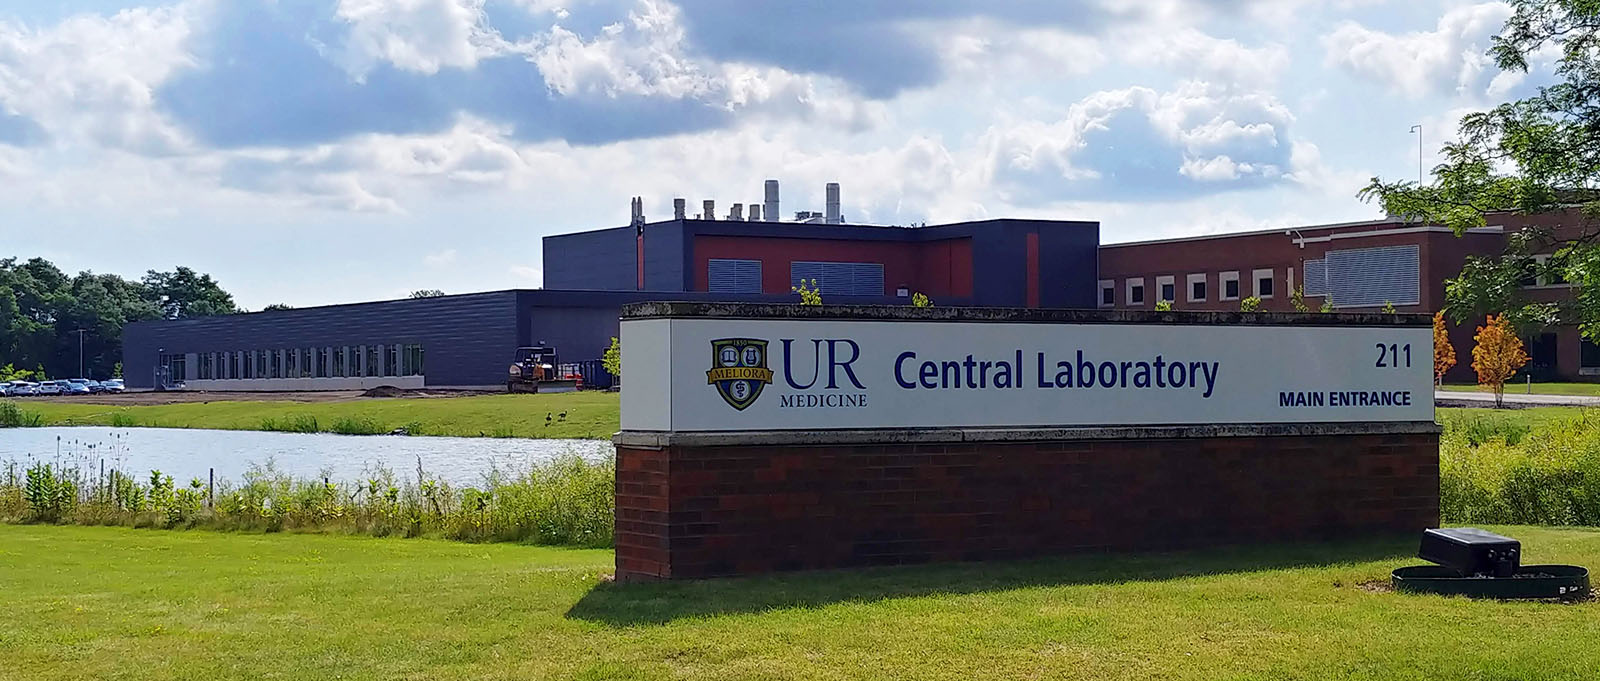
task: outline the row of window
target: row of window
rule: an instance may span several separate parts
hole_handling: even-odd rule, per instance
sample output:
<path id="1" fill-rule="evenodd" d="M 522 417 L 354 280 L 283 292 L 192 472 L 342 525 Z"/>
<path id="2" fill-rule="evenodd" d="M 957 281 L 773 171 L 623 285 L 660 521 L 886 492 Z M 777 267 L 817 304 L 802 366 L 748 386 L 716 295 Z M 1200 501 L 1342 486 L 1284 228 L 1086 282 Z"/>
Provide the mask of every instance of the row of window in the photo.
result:
<path id="1" fill-rule="evenodd" d="M 192 378 L 204 380 L 420 376 L 424 374 L 424 352 L 421 344 L 377 344 L 373 345 L 343 346 L 217 352 L 196 354 Z M 188 380 L 189 368 L 184 355 L 169 355 L 162 359 L 174 381 Z"/>
<path id="2" fill-rule="evenodd" d="M 1419 246 L 1409 245 L 1327 251 L 1321 259 L 1303 261 L 1301 291 L 1305 297 L 1325 297 L 1338 307 L 1373 307 L 1388 304 L 1399 306 L 1420 304 L 1420 263 Z M 1274 268 L 1251 269 L 1249 281 L 1241 282 L 1241 271 L 1220 272 L 1215 276 L 1221 288 L 1219 301 L 1239 300 L 1247 289 L 1250 295 L 1263 299 L 1271 299 L 1277 294 Z M 1208 302 L 1208 273 L 1185 274 L 1186 301 L 1192 303 Z M 1145 277 L 1124 279 L 1124 306 L 1138 306 L 1146 304 Z M 1177 302 L 1176 275 L 1154 276 L 1157 300 Z M 1116 303 L 1116 281 L 1100 280 L 1100 307 L 1113 307 Z M 1284 281 L 1292 287 L 1295 280 L 1295 269 L 1286 267 Z"/>
<path id="3" fill-rule="evenodd" d="M 801 281 L 812 282 L 826 295 L 874 297 L 883 297 L 885 289 L 884 265 L 876 263 L 796 261 L 790 263 L 790 286 L 799 286 Z M 714 293 L 755 295 L 763 293 L 762 280 L 762 261 L 738 259 L 708 259 L 708 291 Z"/>
<path id="4" fill-rule="evenodd" d="M 1269 268 L 1252 270 L 1253 289 L 1252 295 L 1264 299 L 1271 299 L 1276 294 L 1273 270 Z M 1186 274 L 1187 302 L 1207 302 L 1210 291 L 1206 273 Z M 1241 299 L 1240 271 L 1218 272 L 1221 294 L 1219 300 L 1227 301 Z M 1125 279 L 1124 304 L 1130 306 L 1144 305 L 1146 301 L 1145 277 Z M 1154 276 L 1158 300 L 1176 302 L 1176 275 Z M 1116 284 L 1114 280 L 1100 280 L 1100 307 L 1113 307 L 1116 303 L 1115 296 Z M 1293 276 L 1291 267 L 1289 277 Z"/>

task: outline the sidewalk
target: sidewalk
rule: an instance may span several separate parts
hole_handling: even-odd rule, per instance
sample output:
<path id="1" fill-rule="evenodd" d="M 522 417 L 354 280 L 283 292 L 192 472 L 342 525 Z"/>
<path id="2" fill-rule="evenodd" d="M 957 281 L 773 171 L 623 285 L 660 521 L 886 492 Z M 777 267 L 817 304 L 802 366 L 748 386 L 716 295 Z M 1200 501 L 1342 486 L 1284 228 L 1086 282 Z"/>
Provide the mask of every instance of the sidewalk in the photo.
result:
<path id="1" fill-rule="evenodd" d="M 1600 396 L 1529 394 L 1515 392 L 1509 384 L 1502 400 L 1508 405 L 1600 407 Z M 1485 392 L 1435 391 L 1435 403 L 1439 406 L 1494 406 L 1494 394 Z"/>

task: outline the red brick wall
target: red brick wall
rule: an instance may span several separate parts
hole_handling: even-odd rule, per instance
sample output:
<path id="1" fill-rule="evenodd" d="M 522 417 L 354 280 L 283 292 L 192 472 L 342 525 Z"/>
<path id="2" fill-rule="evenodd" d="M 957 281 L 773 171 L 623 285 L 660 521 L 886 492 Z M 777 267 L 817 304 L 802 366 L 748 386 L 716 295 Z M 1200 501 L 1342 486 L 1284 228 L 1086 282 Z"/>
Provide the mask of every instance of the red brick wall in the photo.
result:
<path id="1" fill-rule="evenodd" d="M 1411 532 L 1438 525 L 1438 439 L 1434 434 L 1406 434 L 916 445 L 618 448 L 616 557 L 618 579 L 692 578 L 816 568 L 1015 558 L 1079 551 L 1165 549 L 1211 544 L 1296 540 L 1371 533 Z"/>

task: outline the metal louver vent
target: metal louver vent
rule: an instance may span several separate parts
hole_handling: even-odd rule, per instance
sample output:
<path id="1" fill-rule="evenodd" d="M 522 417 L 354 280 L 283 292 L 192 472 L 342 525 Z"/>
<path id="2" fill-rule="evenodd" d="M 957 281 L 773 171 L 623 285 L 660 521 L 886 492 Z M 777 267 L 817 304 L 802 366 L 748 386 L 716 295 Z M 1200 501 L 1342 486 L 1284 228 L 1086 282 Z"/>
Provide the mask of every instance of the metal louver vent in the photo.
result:
<path id="1" fill-rule="evenodd" d="M 708 291 L 712 293 L 737 294 L 762 294 L 762 263 L 758 260 L 726 259 L 709 259 L 708 264 Z"/>
<path id="2" fill-rule="evenodd" d="M 1419 248 L 1415 245 L 1329 251 L 1325 257 L 1329 293 L 1334 304 L 1340 307 L 1380 306 L 1386 303 L 1397 305 L 1414 305 L 1420 302 Z"/>

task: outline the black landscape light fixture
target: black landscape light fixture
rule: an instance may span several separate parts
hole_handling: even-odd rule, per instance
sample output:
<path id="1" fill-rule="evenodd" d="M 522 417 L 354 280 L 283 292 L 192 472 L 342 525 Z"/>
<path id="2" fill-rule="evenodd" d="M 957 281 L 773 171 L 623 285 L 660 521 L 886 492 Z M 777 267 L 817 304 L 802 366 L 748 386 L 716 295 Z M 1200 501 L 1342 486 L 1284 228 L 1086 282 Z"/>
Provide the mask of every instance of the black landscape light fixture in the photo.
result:
<path id="1" fill-rule="evenodd" d="M 1522 548 L 1518 540 L 1476 528 L 1438 528 L 1425 530 L 1417 556 L 1438 564 L 1398 568 L 1392 572 L 1392 582 L 1397 591 L 1501 599 L 1551 599 L 1574 600 L 1586 597 L 1591 593 L 1587 568 L 1568 565 L 1521 565 Z"/>

